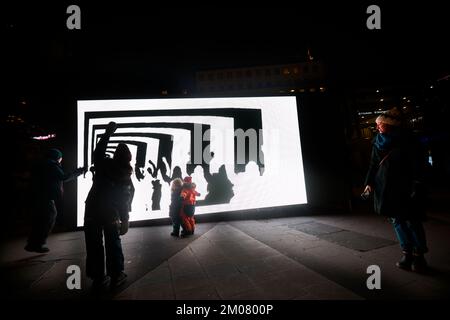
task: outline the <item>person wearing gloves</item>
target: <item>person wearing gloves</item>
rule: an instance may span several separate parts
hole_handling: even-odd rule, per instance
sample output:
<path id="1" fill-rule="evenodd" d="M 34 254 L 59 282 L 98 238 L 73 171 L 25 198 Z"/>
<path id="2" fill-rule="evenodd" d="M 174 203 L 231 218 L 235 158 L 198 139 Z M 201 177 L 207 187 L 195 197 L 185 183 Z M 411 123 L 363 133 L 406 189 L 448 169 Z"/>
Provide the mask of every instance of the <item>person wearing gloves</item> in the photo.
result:
<path id="1" fill-rule="evenodd" d="M 62 152 L 58 149 L 50 149 L 47 153 L 46 159 L 38 164 L 33 168 L 31 185 L 33 201 L 35 210 L 33 212 L 31 232 L 24 249 L 29 252 L 46 253 L 50 251 L 46 243 L 47 239 L 55 224 L 57 215 L 57 203 L 61 201 L 63 197 L 63 184 L 74 179 L 80 175 L 86 172 L 86 168 L 79 168 L 70 173 L 65 173 L 61 165 L 63 157 Z"/>
<path id="2" fill-rule="evenodd" d="M 133 169 L 130 163 L 132 156 L 126 144 L 120 143 L 117 147 L 112 158 L 106 157 L 106 149 L 110 138 L 117 128 L 116 123 L 110 122 L 95 149 L 93 157 L 94 167 L 93 183 L 86 200 L 84 223 L 85 238 L 87 255 L 86 264 L 87 276 L 92 279 L 94 288 L 102 288 L 110 282 L 112 288 L 125 282 L 127 276 L 124 272 L 124 258 L 120 236 L 127 233 L 129 225 L 129 215 L 134 194 L 134 188 L 131 178 Z M 106 257 L 106 276 L 105 273 L 105 255 Z M 103 247 L 103 236 L 105 243 Z"/>

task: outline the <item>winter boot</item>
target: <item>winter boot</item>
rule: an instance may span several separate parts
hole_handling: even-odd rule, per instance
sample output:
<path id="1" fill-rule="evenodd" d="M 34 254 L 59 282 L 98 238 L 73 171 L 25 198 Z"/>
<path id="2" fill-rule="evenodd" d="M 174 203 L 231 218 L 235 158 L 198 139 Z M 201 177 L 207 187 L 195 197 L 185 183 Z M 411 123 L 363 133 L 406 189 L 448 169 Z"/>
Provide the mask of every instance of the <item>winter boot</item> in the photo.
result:
<path id="1" fill-rule="evenodd" d="M 396 263 L 396 266 L 401 269 L 407 270 L 411 270 L 412 265 L 413 261 L 413 256 L 411 253 L 407 252 L 403 252 L 403 256 L 400 261 Z"/>
<path id="2" fill-rule="evenodd" d="M 119 274 L 111 276 L 111 282 L 110 284 L 111 288 L 116 288 L 120 286 L 126 282 L 127 276 L 124 272 L 120 272 Z"/>
<path id="3" fill-rule="evenodd" d="M 411 268 L 412 266 L 412 271 L 419 273 L 424 273 L 427 271 L 428 267 L 428 266 L 423 254 L 414 254 L 412 263 Z"/>

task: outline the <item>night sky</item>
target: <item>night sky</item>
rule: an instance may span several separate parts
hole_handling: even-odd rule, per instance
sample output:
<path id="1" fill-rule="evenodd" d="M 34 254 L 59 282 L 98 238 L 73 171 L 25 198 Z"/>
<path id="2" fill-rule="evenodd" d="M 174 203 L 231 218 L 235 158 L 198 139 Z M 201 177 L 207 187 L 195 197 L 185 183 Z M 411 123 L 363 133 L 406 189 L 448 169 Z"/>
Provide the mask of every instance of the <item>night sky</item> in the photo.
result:
<path id="1" fill-rule="evenodd" d="M 62 101 L 71 101 L 78 98 L 107 98 L 152 97 L 167 89 L 174 91 L 194 87 L 193 78 L 194 72 L 203 69 L 306 61 L 306 48 L 311 48 L 312 56 L 328 65 L 330 79 L 342 86 L 374 86 L 382 84 L 414 83 L 437 79 L 450 73 L 448 58 L 450 53 L 446 43 L 449 32 L 448 15 L 442 2 L 417 4 L 411 2 L 377 3 L 381 9 L 381 30 L 366 29 L 367 7 L 373 2 L 295 2 L 286 2 L 283 6 L 271 7 L 254 4 L 243 7 L 216 5 L 181 7 L 174 3 L 164 7 L 123 2 L 119 5 L 109 3 L 93 5 L 86 2 L 64 2 L 57 4 L 35 3 L 31 5 L 18 1 L 11 7 L 2 9 L 2 33 L 6 34 L 6 43 L 3 47 L 5 65 L 2 74 L 5 79 L 8 105 L 13 105 L 21 96 L 47 110 Z M 81 7 L 81 30 L 67 30 L 66 25 L 66 7 L 75 3 Z"/>

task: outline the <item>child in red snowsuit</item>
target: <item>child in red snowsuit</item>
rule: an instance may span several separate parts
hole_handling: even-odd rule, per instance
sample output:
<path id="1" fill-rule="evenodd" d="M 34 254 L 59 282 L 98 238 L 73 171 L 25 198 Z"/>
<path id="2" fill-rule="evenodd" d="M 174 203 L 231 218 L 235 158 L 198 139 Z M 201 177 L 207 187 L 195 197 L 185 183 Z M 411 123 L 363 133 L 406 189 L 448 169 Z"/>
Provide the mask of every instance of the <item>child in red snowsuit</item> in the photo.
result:
<path id="1" fill-rule="evenodd" d="M 188 176 L 184 178 L 183 185 L 182 189 L 180 193 L 180 197 L 182 198 L 182 207 L 180 211 L 180 215 L 182 223 L 183 229 L 181 233 L 182 236 L 193 235 L 195 228 L 195 222 L 194 215 L 195 211 L 196 197 L 201 195 L 195 190 L 196 186 L 192 181 L 192 177 Z"/>

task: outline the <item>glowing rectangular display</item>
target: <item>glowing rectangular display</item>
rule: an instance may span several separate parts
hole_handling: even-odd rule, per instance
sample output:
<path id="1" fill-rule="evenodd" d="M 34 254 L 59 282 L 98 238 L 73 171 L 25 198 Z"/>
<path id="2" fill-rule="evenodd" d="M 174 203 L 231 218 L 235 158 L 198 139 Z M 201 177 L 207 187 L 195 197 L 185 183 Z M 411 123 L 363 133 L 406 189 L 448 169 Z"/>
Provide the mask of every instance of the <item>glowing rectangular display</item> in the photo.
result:
<path id="1" fill-rule="evenodd" d="M 105 156 L 113 156 L 115 149 L 119 143 L 126 143 L 133 155 L 131 164 L 134 168 L 132 179 L 135 189 L 130 221 L 156 219 L 168 217 L 170 198 L 170 181 L 175 177 L 191 175 L 201 195 L 197 201 L 196 215 L 221 212 L 301 204 L 307 203 L 297 111 L 296 97 L 283 97 L 217 98 L 119 100 L 88 100 L 78 101 L 78 166 L 92 166 L 93 152 L 107 125 L 112 120 L 119 126 L 110 139 Z M 84 202 L 92 185 L 92 175 L 89 171 L 85 177 L 79 177 L 77 187 L 77 225 L 82 227 L 84 216 Z"/>

